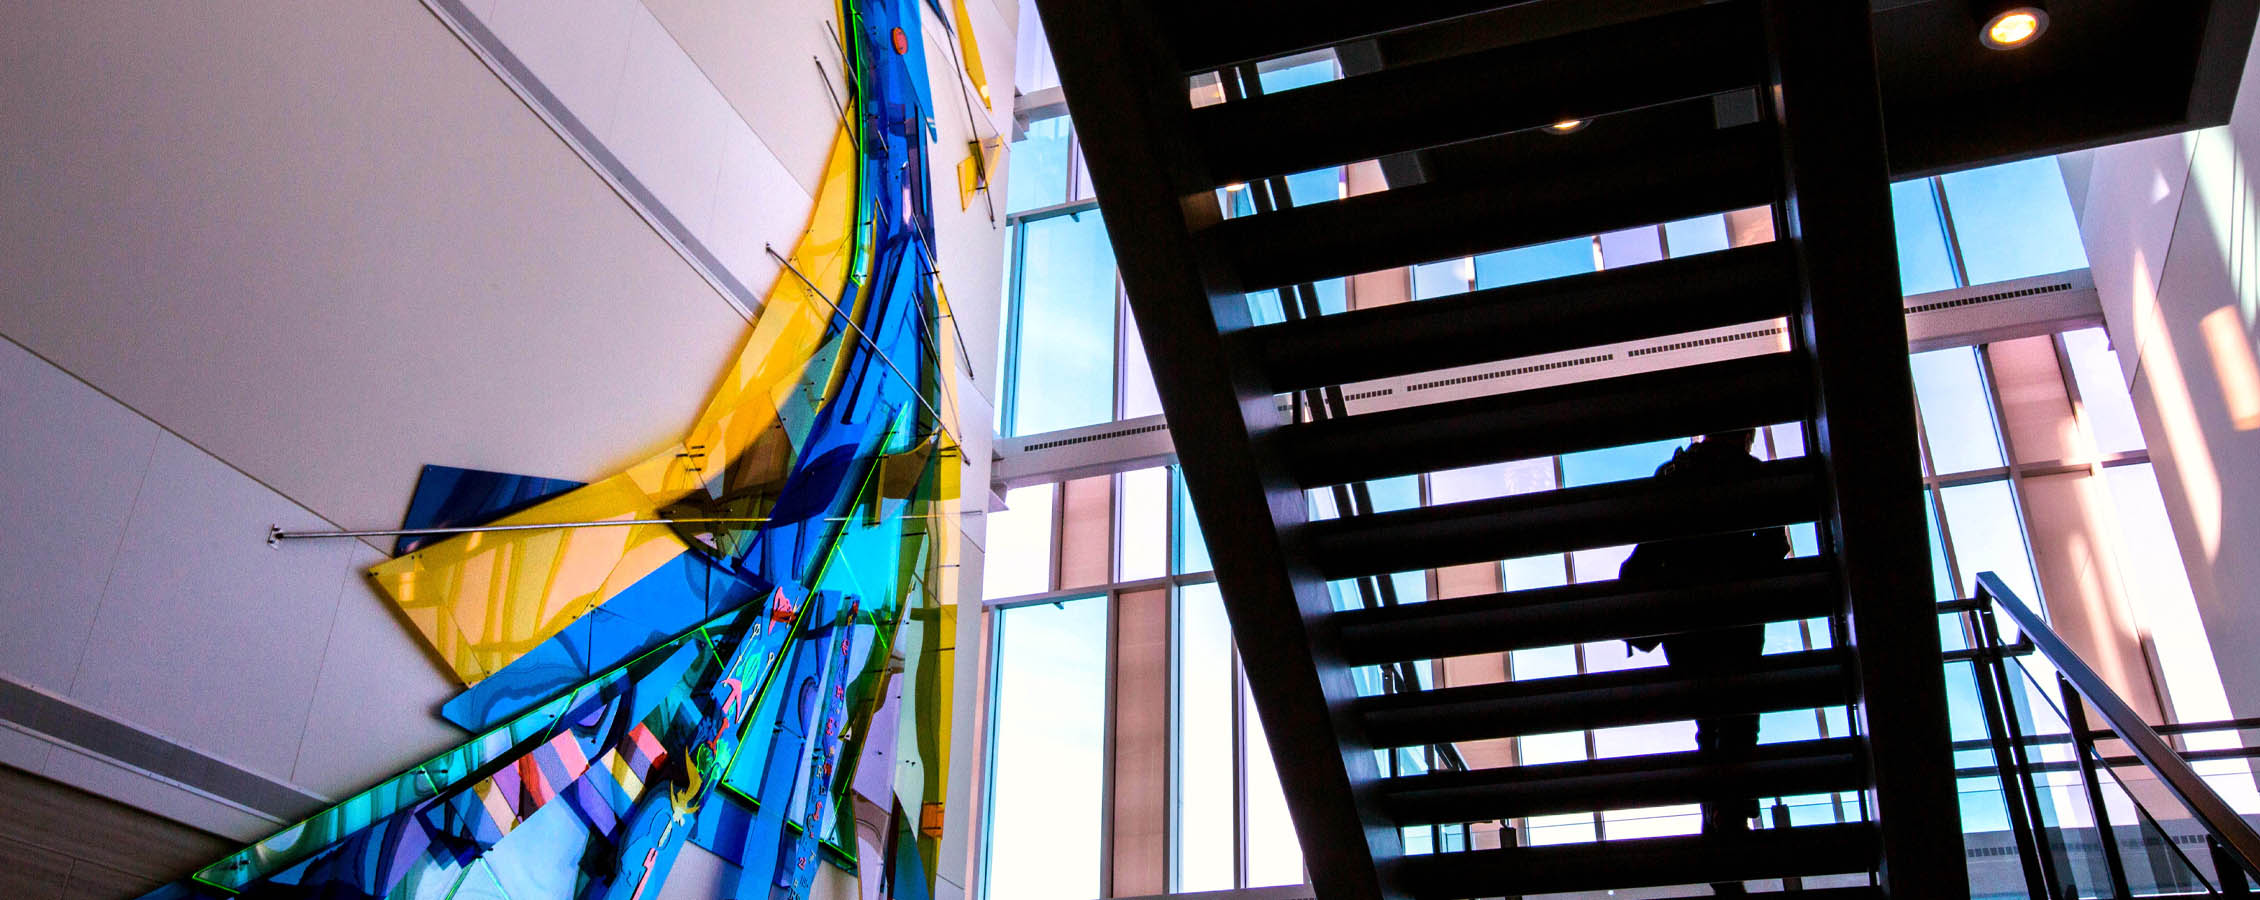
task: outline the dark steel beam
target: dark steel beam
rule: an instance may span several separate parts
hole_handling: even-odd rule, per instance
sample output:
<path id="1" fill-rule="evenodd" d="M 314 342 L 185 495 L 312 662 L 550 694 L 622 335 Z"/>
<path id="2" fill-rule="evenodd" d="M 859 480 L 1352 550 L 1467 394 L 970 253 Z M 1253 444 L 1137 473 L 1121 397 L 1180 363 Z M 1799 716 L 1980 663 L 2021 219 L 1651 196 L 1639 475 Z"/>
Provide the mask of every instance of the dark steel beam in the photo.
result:
<path id="1" fill-rule="evenodd" d="M 1116 258 L 1208 544 L 1233 631 L 1318 897 L 1322 900 L 1378 900 L 1385 896 L 1376 860 L 1401 854 L 1400 834 L 1375 809 L 1378 775 L 1370 746 L 1349 710 L 1356 691 L 1324 619 L 1333 612 L 1332 597 L 1318 574 L 1279 537 L 1303 521 L 1305 497 L 1255 440 L 1280 424 L 1272 390 L 1251 358 L 1224 337 L 1249 325 L 1248 308 L 1228 268 L 1192 233 L 1215 223 L 1221 213 L 1190 150 L 1189 107 L 1181 72 L 1161 42 L 1152 4 L 1130 0 L 1037 0 L 1116 252 Z"/>
<path id="2" fill-rule="evenodd" d="M 1162 36 L 1175 56 L 1180 74 L 1188 75 L 1220 69 L 1238 63 L 1259 61 L 1478 14 L 1532 0 L 1401 0 L 1384 4 L 1362 0 L 1169 0 L 1151 5 L 1160 8 L 1169 26 Z"/>
<path id="3" fill-rule="evenodd" d="M 1833 490 L 1831 514 L 1823 524 L 1824 537 L 1839 562 L 1863 703 L 1857 710 L 1872 747 L 1872 773 L 1882 838 L 1882 883 L 1889 896 L 1954 900 L 1968 896 L 1950 743 L 1941 651 L 1930 575 L 1911 383 L 1870 19 L 1866 0 L 1767 0 L 1769 43 L 1775 66 L 1773 99 L 1786 162 L 1785 203 L 1779 205 L 1777 228 L 1799 255 L 1805 290 L 1798 342 L 1809 352 L 1820 397 L 1812 441 Z"/>

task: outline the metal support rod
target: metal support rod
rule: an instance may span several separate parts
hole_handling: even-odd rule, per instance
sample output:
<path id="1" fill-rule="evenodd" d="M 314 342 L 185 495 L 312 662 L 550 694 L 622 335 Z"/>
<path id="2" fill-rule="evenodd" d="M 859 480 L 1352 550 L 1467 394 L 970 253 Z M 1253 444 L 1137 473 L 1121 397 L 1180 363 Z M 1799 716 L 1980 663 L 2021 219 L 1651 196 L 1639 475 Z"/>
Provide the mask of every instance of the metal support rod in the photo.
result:
<path id="1" fill-rule="evenodd" d="M 2069 680 L 2059 674 L 2057 679 L 2067 721 L 2074 745 L 2085 794 L 2104 857 L 2115 897 L 2131 897 L 2123 859 L 2101 790 L 2094 741 L 2090 735 L 2084 701 Z"/>
<path id="2" fill-rule="evenodd" d="M 910 379 L 845 310 L 804 274 L 788 259 L 776 251 L 772 245 L 765 244 L 764 249 L 769 256 L 806 286 L 812 294 L 825 303 L 857 336 L 862 342 L 910 391 L 913 396 L 934 420 L 937 429 L 963 447 L 962 443 L 948 426 L 947 421 L 925 396 L 916 383 Z"/>
<path id="3" fill-rule="evenodd" d="M 717 523 L 755 524 L 771 521 L 770 517 L 680 517 L 672 518 L 586 521 L 551 523 L 492 524 L 488 525 L 359 530 L 313 531 L 287 531 L 271 524 L 267 539 L 271 545 L 286 540 L 463 534 L 468 533 L 498 532 L 649 525 Z M 906 519 L 926 519 L 941 518 L 947 515 L 978 515 L 978 511 L 948 514 L 929 514 L 900 517 Z M 823 517 L 822 521 L 837 522 L 863 518 L 858 516 Z"/>

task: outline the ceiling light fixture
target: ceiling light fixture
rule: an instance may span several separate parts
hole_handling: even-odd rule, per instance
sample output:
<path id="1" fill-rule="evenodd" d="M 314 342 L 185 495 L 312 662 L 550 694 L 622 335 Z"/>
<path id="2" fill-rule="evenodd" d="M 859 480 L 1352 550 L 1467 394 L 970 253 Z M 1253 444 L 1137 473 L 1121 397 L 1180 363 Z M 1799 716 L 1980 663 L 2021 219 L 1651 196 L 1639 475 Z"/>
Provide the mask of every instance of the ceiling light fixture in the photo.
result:
<path id="1" fill-rule="evenodd" d="M 1555 134 L 1569 134 L 1583 129 L 1589 122 L 1585 119 L 1567 119 L 1543 127 L 1548 131 Z"/>
<path id="2" fill-rule="evenodd" d="M 1982 45 L 1995 50 L 2009 50 L 2027 46 L 2039 38 L 2048 28 L 2049 16 L 2043 4 L 2026 0 L 1980 0 L 1973 9 L 1979 24 L 1979 37 Z"/>

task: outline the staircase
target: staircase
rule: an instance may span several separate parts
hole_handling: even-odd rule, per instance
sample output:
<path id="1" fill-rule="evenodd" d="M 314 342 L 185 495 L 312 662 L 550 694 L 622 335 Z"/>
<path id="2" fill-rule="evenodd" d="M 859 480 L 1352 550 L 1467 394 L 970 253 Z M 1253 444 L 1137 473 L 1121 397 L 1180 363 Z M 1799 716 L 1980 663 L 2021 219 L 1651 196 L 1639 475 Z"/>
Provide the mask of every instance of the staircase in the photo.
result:
<path id="1" fill-rule="evenodd" d="M 1485 897 L 1657 887 L 1703 896 L 1715 882 L 1867 873 L 1867 886 L 1807 891 L 1818 896 L 1967 897 L 1929 569 L 1868 4 L 1862 0 L 1655 2 L 1037 0 L 1315 887 L 1322 900 Z M 1596 274 L 1320 316 L 1311 284 L 1328 279 L 1738 209 L 1771 206 L 1778 241 Z M 1765 463 L 1739 485 L 1667 485 L 1636 481 L 1374 514 L 1362 486 L 1373 479 L 1785 422 L 1804 422 L 1809 456 Z M 1609 582 L 1399 606 L 1388 593 L 1389 573 L 1800 522 L 1818 522 L 1822 555 L 1759 578 L 1635 589 Z M 1666 668 L 1421 691 L 1400 673 L 1390 694 L 1358 696 L 1353 668 L 1645 635 L 1830 616 L 1837 648 L 1771 656 L 1724 677 L 1698 681 Z M 1373 750 L 1849 703 L 1860 737 L 1775 745 L 1728 765 L 1692 753 L 1384 777 Z M 1779 318 L 1790 322 L 1790 352 L 1354 416 L 1343 415 L 1342 384 Z M 1404 855 L 1400 827 L 1694 802 L 1725 790 L 1751 796 L 1866 791 L 1869 821 L 1728 834 Z M 1419 28 L 1452 29 L 1447 51 L 1275 95 L 1260 92 L 1254 62 L 1322 46 L 1358 60 L 1367 40 Z M 1328 203 L 1288 206 L 1283 175 L 1382 159 L 1390 189 Z M 1253 327 L 1245 294 L 1278 288 L 1291 321 Z M 1216 189 L 1240 183 L 1257 196 L 1255 215 L 1224 218 Z M 1187 79 L 1218 72 L 1227 102 L 1194 108 Z M 1358 579 L 1363 607 L 1338 612 L 1327 582 Z M 1341 517 L 1307 521 L 1310 490 L 1330 491 Z M 1570 118 L 1596 122 L 1573 136 L 1542 129 Z"/>

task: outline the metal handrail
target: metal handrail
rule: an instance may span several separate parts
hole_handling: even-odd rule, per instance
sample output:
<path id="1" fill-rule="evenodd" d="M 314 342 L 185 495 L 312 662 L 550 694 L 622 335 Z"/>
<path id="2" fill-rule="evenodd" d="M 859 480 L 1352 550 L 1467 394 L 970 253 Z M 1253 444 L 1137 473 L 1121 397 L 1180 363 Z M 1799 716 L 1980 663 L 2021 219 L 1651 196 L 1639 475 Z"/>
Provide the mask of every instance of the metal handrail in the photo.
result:
<path id="1" fill-rule="evenodd" d="M 1977 575 L 1978 597 L 1998 606 L 2053 665 L 2064 680 L 2103 717 L 2104 723 L 2192 814 L 2207 831 L 2248 873 L 2260 874 L 2260 833 L 2234 811 L 2175 750 L 2054 632 L 2047 622 L 2015 596 L 1993 572 Z"/>

